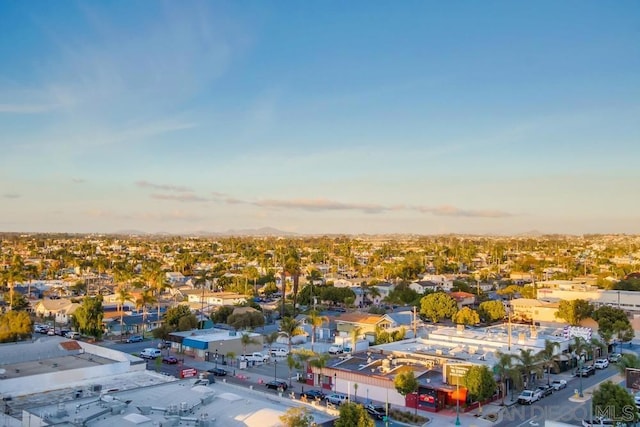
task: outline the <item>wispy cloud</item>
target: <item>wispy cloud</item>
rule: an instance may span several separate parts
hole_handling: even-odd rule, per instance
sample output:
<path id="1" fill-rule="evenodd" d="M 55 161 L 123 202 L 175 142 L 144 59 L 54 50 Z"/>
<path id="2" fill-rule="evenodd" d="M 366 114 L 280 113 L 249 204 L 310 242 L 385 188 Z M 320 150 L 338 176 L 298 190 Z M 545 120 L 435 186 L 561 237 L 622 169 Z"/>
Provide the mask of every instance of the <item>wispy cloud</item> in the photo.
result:
<path id="1" fill-rule="evenodd" d="M 271 199 L 266 199 L 254 201 L 236 198 L 223 193 L 212 192 L 215 201 L 222 203 L 233 205 L 243 204 L 272 209 L 295 209 L 315 212 L 330 211 L 358 211 L 369 214 L 377 214 L 394 211 L 412 211 L 440 216 L 455 217 L 500 218 L 513 216 L 513 214 L 498 210 L 464 209 L 448 205 L 436 206 L 432 207 L 428 206 L 390 205 L 384 205 L 372 203 L 353 203 L 343 202 L 319 198 L 320 199 L 293 199 L 289 200 Z"/>
<path id="2" fill-rule="evenodd" d="M 193 194 L 161 194 L 155 193 L 150 195 L 151 198 L 159 200 L 167 200 L 183 202 L 205 202 L 210 200 Z"/>
<path id="3" fill-rule="evenodd" d="M 86 179 L 80 178 L 72 178 L 72 182 L 78 184 L 82 184 L 87 182 Z"/>
<path id="4" fill-rule="evenodd" d="M 178 192 L 192 192 L 193 190 L 189 187 L 178 185 L 162 184 L 158 184 L 154 183 L 144 180 L 140 180 L 135 182 L 138 187 L 145 188 L 150 188 L 156 190 L 160 190 Z"/>
<path id="5" fill-rule="evenodd" d="M 10 199 L 16 199 L 21 197 L 21 195 L 16 193 L 6 193 L 2 195 L 3 198 Z"/>

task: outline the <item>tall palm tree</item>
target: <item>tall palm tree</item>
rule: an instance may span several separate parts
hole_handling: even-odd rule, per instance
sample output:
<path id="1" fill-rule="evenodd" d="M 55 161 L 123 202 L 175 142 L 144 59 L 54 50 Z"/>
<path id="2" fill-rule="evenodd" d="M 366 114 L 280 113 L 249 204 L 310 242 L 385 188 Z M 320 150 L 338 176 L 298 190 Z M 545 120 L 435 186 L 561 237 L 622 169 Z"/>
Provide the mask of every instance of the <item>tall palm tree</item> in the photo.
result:
<path id="1" fill-rule="evenodd" d="M 273 332 L 264 336 L 264 342 L 268 345 L 269 351 L 269 355 L 271 355 L 272 348 L 272 344 L 276 342 L 278 337 L 279 337 L 279 333 L 276 331 Z"/>
<path id="2" fill-rule="evenodd" d="M 357 341 L 362 332 L 362 328 L 358 326 L 354 326 L 351 330 L 350 332 L 351 344 L 352 348 L 351 349 L 351 354 L 354 355 L 356 351 L 357 343 Z"/>
<path id="3" fill-rule="evenodd" d="M 555 353 L 557 348 L 561 347 L 559 343 L 555 341 L 545 340 L 545 348 L 538 352 L 536 356 L 544 368 L 547 372 L 547 385 L 550 385 L 550 373 L 552 369 L 558 369 L 558 364 Z"/>
<path id="4" fill-rule="evenodd" d="M 314 347 L 317 328 L 322 326 L 324 323 L 329 321 L 328 317 L 320 315 L 316 310 L 312 310 L 307 317 L 307 322 L 311 325 L 312 329 L 311 351 L 314 351 Z"/>
<path id="5" fill-rule="evenodd" d="M 241 342 L 243 349 L 243 354 L 245 355 L 247 354 L 246 349 L 247 346 L 251 344 L 258 344 L 259 342 L 255 339 L 251 337 L 248 333 L 242 333 L 241 338 Z"/>
<path id="6" fill-rule="evenodd" d="M 517 367 L 521 374 L 524 379 L 524 386 L 528 387 L 532 379 L 532 375 L 538 374 L 541 369 L 541 365 L 538 359 L 531 349 L 521 349 L 519 354 L 514 355 L 514 358 L 517 363 Z"/>
<path id="7" fill-rule="evenodd" d="M 280 322 L 280 336 L 285 336 L 288 340 L 288 350 L 289 352 L 288 357 L 292 357 L 292 338 L 297 335 L 303 333 L 301 326 L 301 322 L 291 317 L 284 317 Z M 289 376 L 291 379 L 291 373 L 293 366 L 289 363 Z"/>
<path id="8" fill-rule="evenodd" d="M 593 358 L 592 363 L 592 365 L 595 364 L 596 356 L 596 350 L 599 349 L 602 351 L 606 346 L 604 343 L 596 338 L 592 337 L 587 343 L 592 353 Z"/>
<path id="9" fill-rule="evenodd" d="M 153 294 L 152 290 L 147 288 L 142 290 L 135 302 L 137 310 L 142 309 L 143 319 L 143 325 L 146 321 L 147 315 L 147 308 L 151 305 L 156 302 L 156 298 Z"/>
<path id="10" fill-rule="evenodd" d="M 123 329 L 123 324 L 124 304 L 125 302 L 134 300 L 133 296 L 129 290 L 128 285 L 122 284 L 117 288 L 116 295 L 116 300 L 118 304 L 120 315 L 120 338 L 122 342 L 124 332 Z"/>
<path id="11" fill-rule="evenodd" d="M 155 263 L 148 267 L 144 273 L 144 277 L 148 284 L 150 288 L 154 290 L 157 306 L 157 312 L 158 320 L 160 320 L 160 302 L 161 304 L 160 294 L 166 289 L 171 287 L 167 282 L 165 273 L 162 270 L 159 264 Z"/>
<path id="12" fill-rule="evenodd" d="M 502 390 L 502 405 L 504 405 L 505 396 L 507 392 L 507 388 L 506 381 L 512 376 L 513 364 L 513 354 L 502 353 L 498 351 L 496 354 L 498 360 L 494 368 L 494 369 L 499 376 Z"/>
<path id="13" fill-rule="evenodd" d="M 212 277 L 209 271 L 204 269 L 199 271 L 195 278 L 194 283 L 195 287 L 201 288 L 201 308 L 200 313 L 202 320 L 202 329 L 204 329 L 204 319 L 205 291 L 208 286 L 208 284 Z"/>
<path id="14" fill-rule="evenodd" d="M 297 297 L 299 285 L 299 277 L 301 273 L 300 264 L 300 259 L 296 249 L 292 248 L 290 251 L 289 255 L 285 262 L 285 271 L 291 275 L 293 283 L 292 289 L 293 297 L 293 314 L 295 318 L 297 311 Z M 283 286 L 283 300 L 284 298 L 284 284 Z"/>
<path id="15" fill-rule="evenodd" d="M 328 361 L 330 360 L 330 356 L 326 353 L 321 354 L 317 356 L 318 357 L 312 358 L 309 362 L 310 366 L 318 368 L 320 371 L 320 375 L 324 375 L 324 369 L 327 365 Z M 316 382 L 314 378 L 314 385 L 316 385 Z"/>

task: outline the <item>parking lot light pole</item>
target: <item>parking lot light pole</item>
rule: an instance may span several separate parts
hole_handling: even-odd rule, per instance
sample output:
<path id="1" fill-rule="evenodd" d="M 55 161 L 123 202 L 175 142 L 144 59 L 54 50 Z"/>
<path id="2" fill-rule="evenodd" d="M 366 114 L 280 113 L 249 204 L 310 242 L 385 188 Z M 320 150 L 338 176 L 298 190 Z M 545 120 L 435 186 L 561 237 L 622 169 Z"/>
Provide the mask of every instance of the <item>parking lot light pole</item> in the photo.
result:
<path id="1" fill-rule="evenodd" d="M 218 356 L 218 351 L 216 348 L 214 357 L 215 363 L 215 367 L 217 370 Z"/>
<path id="2" fill-rule="evenodd" d="M 274 381 L 277 380 L 277 360 L 274 359 Z"/>

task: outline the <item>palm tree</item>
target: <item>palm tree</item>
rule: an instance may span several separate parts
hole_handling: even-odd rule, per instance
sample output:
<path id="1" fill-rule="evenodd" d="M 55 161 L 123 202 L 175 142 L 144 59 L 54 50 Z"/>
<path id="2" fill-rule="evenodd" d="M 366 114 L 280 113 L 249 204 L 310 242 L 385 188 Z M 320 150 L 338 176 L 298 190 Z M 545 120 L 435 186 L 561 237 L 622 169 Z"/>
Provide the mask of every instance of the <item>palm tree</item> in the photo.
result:
<path id="1" fill-rule="evenodd" d="M 314 351 L 314 347 L 317 328 L 322 326 L 324 323 L 329 321 L 328 317 L 319 315 L 319 314 L 316 310 L 312 310 L 307 317 L 307 321 L 312 328 L 311 351 Z"/>
<path id="2" fill-rule="evenodd" d="M 260 277 L 259 271 L 256 267 L 251 265 L 245 268 L 245 273 L 247 280 L 253 280 L 254 296 L 257 295 L 257 281 Z"/>
<path id="3" fill-rule="evenodd" d="M 513 364 L 512 366 L 514 356 L 511 354 L 502 353 L 498 351 L 496 353 L 498 360 L 494 368 L 495 372 L 499 375 L 502 389 L 502 405 L 504 405 L 504 401 L 505 395 L 507 391 L 506 381 L 512 376 Z"/>
<path id="4" fill-rule="evenodd" d="M 139 296 L 135 302 L 137 310 L 142 309 L 143 319 L 143 325 L 146 321 L 147 315 L 147 307 L 152 304 L 156 302 L 156 298 L 153 294 L 151 289 L 143 289 Z"/>
<path id="5" fill-rule="evenodd" d="M 351 344 L 352 348 L 351 349 L 351 354 L 354 355 L 356 351 L 356 347 L 357 341 L 362 332 L 362 328 L 358 326 L 354 326 L 351 330 L 350 332 Z"/>
<path id="6" fill-rule="evenodd" d="M 536 374 L 540 372 L 541 365 L 537 358 L 533 353 L 533 349 L 520 349 L 520 354 L 514 355 L 514 358 L 517 362 L 517 367 L 521 374 L 524 379 L 524 386 L 528 387 L 532 379 L 532 374 Z"/>
<path id="7" fill-rule="evenodd" d="M 596 338 L 591 338 L 587 343 L 587 344 L 590 348 L 592 352 L 593 359 L 592 361 L 592 365 L 595 364 L 596 356 L 596 350 L 599 349 L 602 351 L 606 346 L 604 343 Z"/>
<path id="8" fill-rule="evenodd" d="M 289 352 L 288 357 L 292 356 L 291 352 L 292 348 L 292 337 L 301 334 L 303 331 L 301 327 L 301 322 L 291 317 L 284 317 L 280 322 L 280 336 L 285 336 L 288 340 L 288 348 Z M 289 362 L 289 377 L 291 377 L 291 372 L 293 367 Z"/>
<path id="9" fill-rule="evenodd" d="M 328 361 L 330 360 L 330 356 L 326 353 L 322 354 L 317 356 L 318 357 L 313 358 L 309 361 L 309 365 L 313 367 L 318 368 L 320 371 L 320 375 L 324 375 L 324 369 L 327 365 Z M 315 377 L 314 379 L 314 385 L 316 384 Z"/>
<path id="10" fill-rule="evenodd" d="M 268 345 L 269 351 L 269 355 L 271 355 L 272 348 L 272 344 L 276 342 L 278 337 L 279 337 L 279 333 L 276 331 L 273 332 L 264 336 L 264 342 Z"/>
<path id="11" fill-rule="evenodd" d="M 248 333 L 243 333 L 241 336 L 241 342 L 243 349 L 243 354 L 245 355 L 247 354 L 246 349 L 246 347 L 250 344 L 258 344 L 259 342 L 255 339 L 251 337 Z"/>
<path id="12" fill-rule="evenodd" d="M 123 324 L 124 304 L 125 302 L 134 300 L 133 296 L 129 290 L 127 285 L 122 284 L 117 288 L 116 295 L 116 300 L 118 303 L 120 314 L 120 339 L 122 342 L 124 332 L 123 329 Z"/>
<path id="13" fill-rule="evenodd" d="M 195 278 L 194 283 L 194 287 L 200 287 L 202 291 L 201 294 L 201 307 L 200 314 L 202 319 L 202 325 L 201 329 L 204 329 L 204 313 L 205 295 L 205 291 L 211 278 L 211 276 L 208 270 L 200 270 Z"/>
<path id="14" fill-rule="evenodd" d="M 297 297 L 299 285 L 299 277 L 301 273 L 300 266 L 300 259 L 296 249 L 291 249 L 290 253 L 288 257 L 285 262 L 285 271 L 291 275 L 293 283 L 292 291 L 293 295 L 293 315 L 295 316 L 297 309 Z M 283 285 L 283 301 L 284 299 L 284 283 Z"/>
<path id="15" fill-rule="evenodd" d="M 559 343 L 555 341 L 545 340 L 545 345 L 544 349 L 538 352 L 536 356 L 542 365 L 545 370 L 547 370 L 547 385 L 550 385 L 550 373 L 552 369 L 558 369 L 558 364 L 556 358 L 555 351 L 560 347 Z"/>
<path id="16" fill-rule="evenodd" d="M 170 287 L 166 279 L 166 275 L 165 274 L 160 267 L 160 265 L 154 263 L 145 271 L 144 276 L 146 280 L 149 284 L 150 288 L 154 290 L 157 306 L 157 312 L 158 320 L 160 320 L 160 304 L 161 302 L 160 295 L 162 291 Z"/>

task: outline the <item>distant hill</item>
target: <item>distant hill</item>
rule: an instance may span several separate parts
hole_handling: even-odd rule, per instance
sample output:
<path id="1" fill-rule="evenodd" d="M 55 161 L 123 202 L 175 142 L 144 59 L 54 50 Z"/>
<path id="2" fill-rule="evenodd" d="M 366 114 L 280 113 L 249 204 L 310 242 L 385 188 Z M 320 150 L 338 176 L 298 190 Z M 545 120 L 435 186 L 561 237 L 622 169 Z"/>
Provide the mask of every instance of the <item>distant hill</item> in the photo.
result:
<path id="1" fill-rule="evenodd" d="M 298 234 L 296 233 L 288 232 L 271 227 L 264 227 L 256 229 L 239 229 L 237 230 L 231 229 L 219 234 L 223 235 L 244 236 L 294 236 Z"/>

